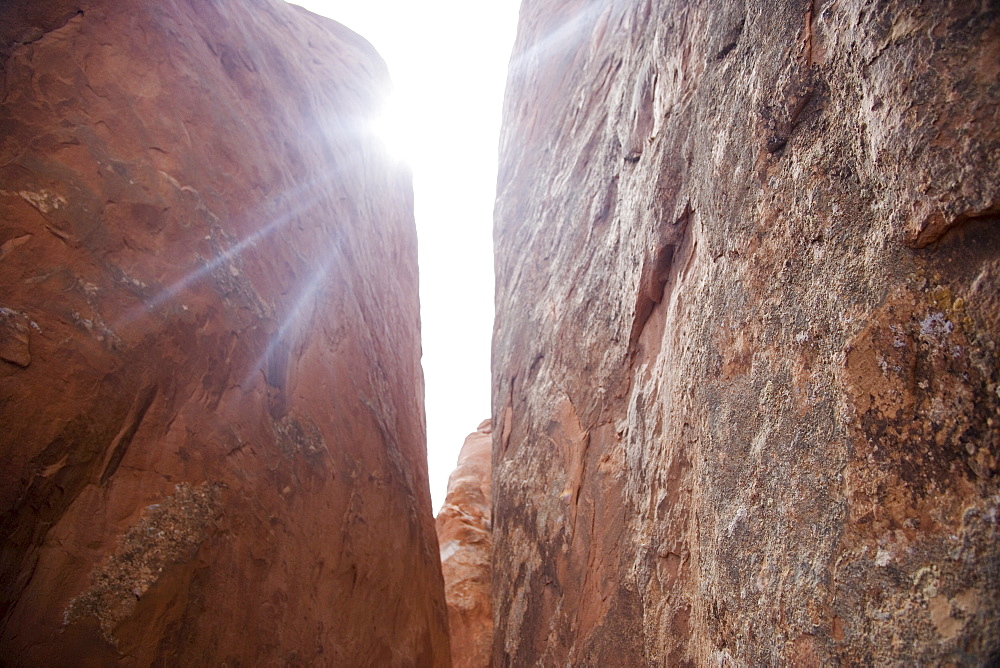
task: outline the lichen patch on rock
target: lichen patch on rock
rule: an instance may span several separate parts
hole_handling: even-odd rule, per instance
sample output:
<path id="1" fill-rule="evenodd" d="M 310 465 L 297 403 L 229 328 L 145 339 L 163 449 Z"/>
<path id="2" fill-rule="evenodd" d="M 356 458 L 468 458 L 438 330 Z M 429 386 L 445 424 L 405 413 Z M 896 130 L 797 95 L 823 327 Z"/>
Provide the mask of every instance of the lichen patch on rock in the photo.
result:
<path id="1" fill-rule="evenodd" d="M 170 564 L 191 559 L 201 543 L 210 533 L 220 509 L 222 485 L 205 482 L 195 486 L 185 482 L 176 485 L 174 494 L 145 509 L 138 522 L 121 537 L 117 549 L 93 574 L 91 587 L 72 600 L 64 614 L 65 623 L 69 624 L 85 616 L 96 617 L 106 639 L 115 643 L 113 632 L 116 626 L 131 614 L 137 602 Z"/>

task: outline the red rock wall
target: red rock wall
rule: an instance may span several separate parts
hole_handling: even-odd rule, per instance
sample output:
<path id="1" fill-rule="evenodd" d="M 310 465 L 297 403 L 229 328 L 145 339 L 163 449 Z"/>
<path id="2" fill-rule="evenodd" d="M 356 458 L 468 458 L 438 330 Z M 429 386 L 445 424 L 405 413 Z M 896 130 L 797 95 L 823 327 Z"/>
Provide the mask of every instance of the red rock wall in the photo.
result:
<path id="1" fill-rule="evenodd" d="M 0 11 L 4 49 L 0 142 L 0 446 L 2 627 L 0 654 L 13 665 L 448 665 L 446 611 L 427 483 L 417 293 L 416 247 L 409 172 L 388 158 L 366 128 L 387 88 L 386 68 L 369 44 L 337 24 L 275 0 L 163 1 L 8 2 Z"/>
<path id="2" fill-rule="evenodd" d="M 492 614 L 491 569 L 491 481 L 492 423 L 486 419 L 464 442 L 456 468 L 450 476 L 446 499 L 435 521 L 440 548 L 451 641 L 452 663 L 455 668 L 487 668 L 491 660 L 493 618 Z"/>
<path id="3" fill-rule="evenodd" d="M 994 3 L 683 1 L 526 0 L 522 6 L 504 113 L 496 222 L 497 321 L 494 342 L 494 664 L 499 665 L 892 665 L 983 664 L 1000 656 L 1000 546 L 998 540 L 1000 420 L 1000 238 L 999 13 Z"/>

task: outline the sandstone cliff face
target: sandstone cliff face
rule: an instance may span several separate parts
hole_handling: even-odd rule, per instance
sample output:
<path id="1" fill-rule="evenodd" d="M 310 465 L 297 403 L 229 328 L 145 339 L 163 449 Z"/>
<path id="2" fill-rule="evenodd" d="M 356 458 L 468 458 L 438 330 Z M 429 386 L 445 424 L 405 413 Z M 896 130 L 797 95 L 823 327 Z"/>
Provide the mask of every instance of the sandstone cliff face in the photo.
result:
<path id="1" fill-rule="evenodd" d="M 5 41 L 0 136 L 0 445 L 2 627 L 0 654 L 13 665 L 448 665 L 449 651 L 443 590 L 426 475 L 414 230 L 409 173 L 389 159 L 366 129 L 388 84 L 385 67 L 368 44 L 341 26 L 273 0 L 96 1 L 5 4 L 0 16 Z"/>
<path id="2" fill-rule="evenodd" d="M 452 663 L 456 668 L 483 668 L 490 665 L 493 623 L 491 593 L 491 486 L 492 422 L 486 419 L 464 442 L 455 471 L 450 476 L 446 499 L 436 519 L 436 527 L 440 548 L 450 632 Z"/>
<path id="3" fill-rule="evenodd" d="M 498 665 L 835 665 L 981 663 L 1000 652 L 1000 542 L 998 536 L 1000 269 L 999 89 L 1000 17 L 994 3 L 685 1 L 525 0 L 522 8 L 504 115 L 496 222 L 497 322 L 494 341 L 494 662 Z"/>

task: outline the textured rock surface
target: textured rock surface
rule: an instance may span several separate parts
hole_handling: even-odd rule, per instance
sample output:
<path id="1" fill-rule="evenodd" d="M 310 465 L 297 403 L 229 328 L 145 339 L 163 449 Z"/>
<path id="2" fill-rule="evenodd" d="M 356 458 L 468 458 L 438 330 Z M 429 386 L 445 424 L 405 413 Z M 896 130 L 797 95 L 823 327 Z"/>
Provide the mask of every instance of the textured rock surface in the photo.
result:
<path id="1" fill-rule="evenodd" d="M 494 343 L 494 662 L 498 665 L 833 665 L 985 663 L 1000 650 L 1000 550 L 998 514 L 1000 280 L 998 82 L 1000 35 L 996 3 L 844 2 L 525 0 L 505 105 L 496 219 L 497 322 Z"/>
<path id="2" fill-rule="evenodd" d="M 486 419 L 464 442 L 455 471 L 450 476 L 446 499 L 436 519 L 448 612 L 453 666 L 457 668 L 482 668 L 490 665 L 493 621 L 491 595 L 491 480 L 492 422 Z"/>
<path id="3" fill-rule="evenodd" d="M 0 140 L 0 323 L 0 506 L 3 663 L 17 665 L 446 665 L 449 661 L 445 603 L 426 474 L 411 176 L 388 157 L 366 129 L 387 87 L 386 68 L 368 44 L 341 26 L 280 2 L 261 0 L 95 2 L 8 2 L 0 10 L 4 53 Z"/>

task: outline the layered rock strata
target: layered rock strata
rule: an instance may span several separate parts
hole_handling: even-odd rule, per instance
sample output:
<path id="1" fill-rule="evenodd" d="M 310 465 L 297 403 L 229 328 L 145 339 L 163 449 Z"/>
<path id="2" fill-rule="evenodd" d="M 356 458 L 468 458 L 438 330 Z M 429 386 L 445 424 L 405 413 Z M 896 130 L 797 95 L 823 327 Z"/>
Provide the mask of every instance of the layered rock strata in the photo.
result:
<path id="1" fill-rule="evenodd" d="M 905 665 L 985 664 L 1000 657 L 1000 569 L 998 457 L 1000 446 L 1000 197 L 995 165 L 1000 157 L 1000 13 L 992 3 L 681 1 L 525 0 L 522 9 L 505 104 L 495 226 L 497 311 L 494 345 L 494 661 L 495 665 Z"/>
<path id="2" fill-rule="evenodd" d="M 456 468 L 449 478 L 446 500 L 436 518 L 436 528 L 439 541 L 451 640 L 452 664 L 457 668 L 485 668 L 490 665 L 492 648 L 491 551 L 491 484 L 492 422 L 487 420 L 465 439 Z"/>
<path id="3" fill-rule="evenodd" d="M 367 42 L 339 25 L 276 0 L 18 2 L 0 8 L 4 54 L 0 132 L 0 447 L 0 532 L 4 537 L 0 567 L 0 654 L 9 665 L 448 665 L 446 611 L 426 473 L 415 241 L 409 172 L 389 158 L 367 128 L 389 86 L 384 64 Z"/>

